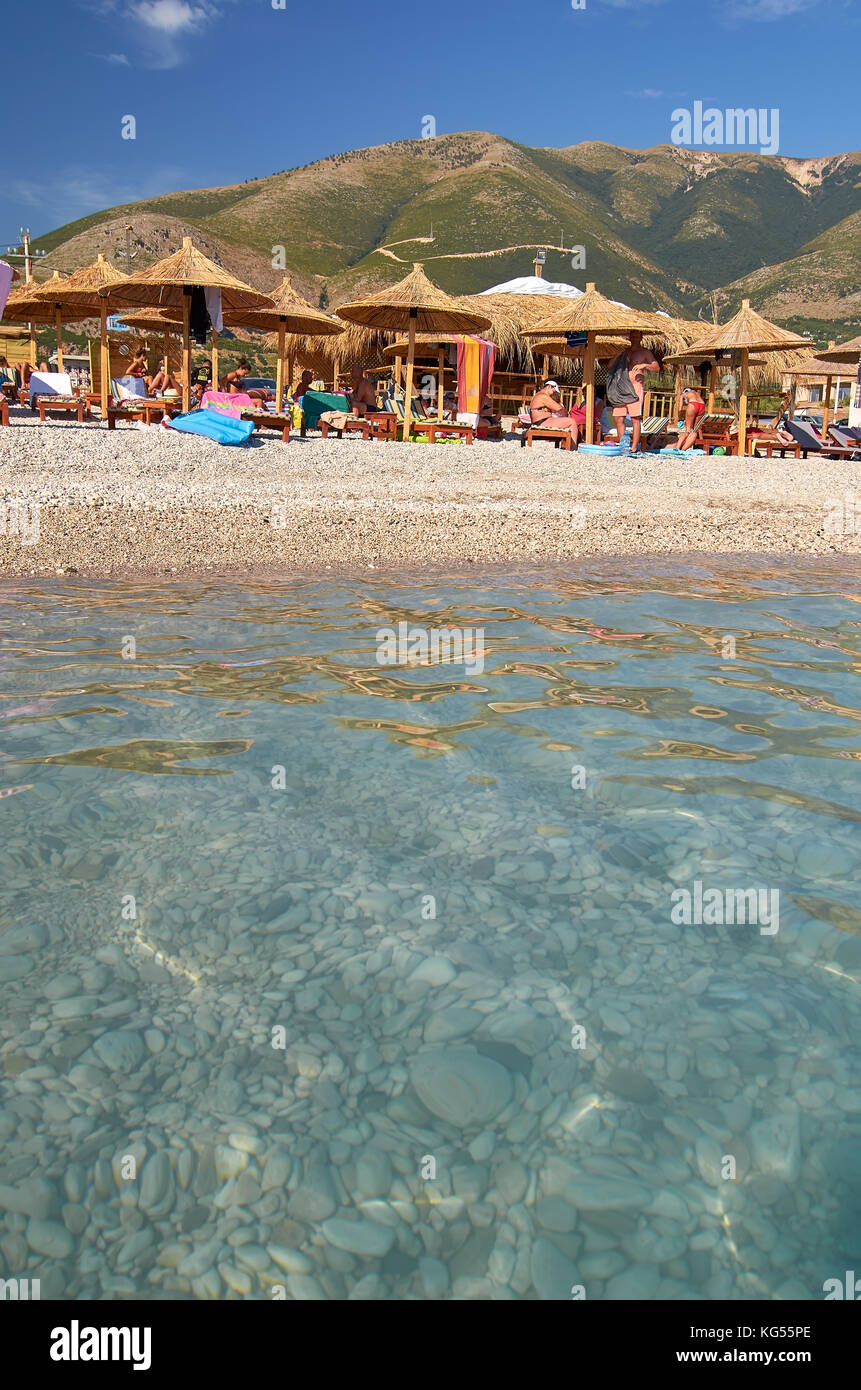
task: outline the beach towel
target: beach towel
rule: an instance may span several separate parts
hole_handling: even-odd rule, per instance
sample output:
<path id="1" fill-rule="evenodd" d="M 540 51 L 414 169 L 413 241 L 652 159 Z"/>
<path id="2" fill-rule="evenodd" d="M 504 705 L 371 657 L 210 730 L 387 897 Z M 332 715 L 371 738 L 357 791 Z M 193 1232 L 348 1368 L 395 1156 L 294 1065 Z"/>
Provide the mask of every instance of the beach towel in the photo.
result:
<path id="1" fill-rule="evenodd" d="M 211 409 L 199 409 L 176 417 L 167 424 L 167 428 L 207 437 L 223 445 L 246 443 L 254 430 L 253 422 L 240 420 Z"/>
<path id="2" fill-rule="evenodd" d="M 487 394 L 493 374 L 496 356 L 496 347 L 486 339 L 470 337 L 457 337 L 458 411 L 458 417 L 467 416 L 465 423 L 475 424 Z"/>
<path id="3" fill-rule="evenodd" d="M 637 402 L 639 397 L 629 375 L 627 360 L 627 349 L 620 352 L 607 369 L 607 381 L 605 393 L 605 399 L 610 406 L 616 407 Z"/>
<path id="4" fill-rule="evenodd" d="M 111 389 L 113 397 L 119 401 L 140 397 L 146 398 L 146 391 L 145 384 L 142 378 L 135 376 L 126 376 L 111 379 Z"/>
<path id="5" fill-rule="evenodd" d="M 217 332 L 221 332 L 223 328 L 221 291 L 218 287 L 208 287 L 204 290 L 206 309 L 210 320 L 211 328 Z"/>
<path id="6" fill-rule="evenodd" d="M 350 403 L 347 397 L 343 395 L 308 390 L 304 393 L 302 405 L 306 428 L 316 428 L 321 415 L 325 412 L 332 410 L 350 412 Z"/>
<path id="7" fill-rule="evenodd" d="M 244 393 L 231 393 L 209 390 L 203 393 L 201 401 L 201 408 L 206 408 L 234 418 L 239 419 L 243 409 L 257 410 L 260 406 L 250 396 Z"/>
<path id="8" fill-rule="evenodd" d="M 12 282 L 13 269 L 9 264 L 4 261 L 0 260 L 0 317 L 2 317 L 8 295 Z"/>
<path id="9" fill-rule="evenodd" d="M 67 373 L 33 372 L 29 380 L 28 389 L 31 403 L 35 397 L 42 395 L 55 395 L 72 397 L 71 377 Z"/>

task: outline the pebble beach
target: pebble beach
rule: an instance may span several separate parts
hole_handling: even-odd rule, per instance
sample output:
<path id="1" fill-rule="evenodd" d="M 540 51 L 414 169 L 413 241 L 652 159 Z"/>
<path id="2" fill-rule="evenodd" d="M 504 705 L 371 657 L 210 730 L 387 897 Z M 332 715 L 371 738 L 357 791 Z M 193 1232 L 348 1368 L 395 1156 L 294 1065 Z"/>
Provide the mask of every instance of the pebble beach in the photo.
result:
<path id="1" fill-rule="evenodd" d="M 521 449 L 516 441 L 407 445 L 350 439 L 294 438 L 286 445 L 274 434 L 256 435 L 246 447 L 231 448 L 165 430 L 122 425 L 112 432 L 96 424 L 39 421 L 13 407 L 10 427 L 0 430 L 0 494 L 6 505 L 4 534 L 0 534 L 0 573 L 12 576 L 70 573 L 112 577 L 209 573 L 304 573 L 552 561 L 584 556 L 756 553 L 828 555 L 857 554 L 861 546 L 853 515 L 826 530 L 826 518 L 837 506 L 851 513 L 860 464 L 830 460 L 740 460 L 724 456 L 591 458 L 543 444 Z M 38 540 L 24 544 L 11 508 L 38 506 Z"/>

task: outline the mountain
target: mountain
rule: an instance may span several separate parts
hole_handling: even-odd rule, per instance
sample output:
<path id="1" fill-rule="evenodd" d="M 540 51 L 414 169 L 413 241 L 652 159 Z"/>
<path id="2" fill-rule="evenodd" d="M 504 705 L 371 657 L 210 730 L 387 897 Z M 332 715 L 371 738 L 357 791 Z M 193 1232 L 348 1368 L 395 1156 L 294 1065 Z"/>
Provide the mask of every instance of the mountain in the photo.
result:
<path id="1" fill-rule="evenodd" d="M 132 269 L 176 250 L 186 234 L 231 272 L 267 290 L 280 280 L 282 260 L 298 288 L 316 303 L 324 286 L 330 306 L 400 278 L 413 260 L 422 259 L 431 278 L 451 293 L 472 293 L 531 270 L 534 247 L 547 245 L 545 274 L 550 280 L 595 281 L 603 292 L 638 307 L 655 307 L 711 321 L 713 302 L 722 316 L 732 313 L 744 295 L 769 316 L 823 338 L 856 332 L 861 301 L 861 151 L 812 159 L 692 150 L 667 145 L 639 151 L 592 141 L 558 149 L 532 148 L 487 132 L 468 132 L 353 151 L 238 185 L 173 193 L 93 214 L 38 238 L 48 252 L 39 271 L 76 269 L 102 251 L 121 269 L 125 268 L 126 228 L 131 225 Z M 585 269 L 572 269 L 573 246 L 585 247 Z"/>

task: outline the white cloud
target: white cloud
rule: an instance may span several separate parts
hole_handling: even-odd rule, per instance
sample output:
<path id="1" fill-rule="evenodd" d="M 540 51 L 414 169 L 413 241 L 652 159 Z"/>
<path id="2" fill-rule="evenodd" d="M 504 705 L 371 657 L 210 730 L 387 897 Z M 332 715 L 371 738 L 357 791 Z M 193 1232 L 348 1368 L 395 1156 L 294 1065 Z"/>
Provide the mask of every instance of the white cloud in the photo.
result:
<path id="1" fill-rule="evenodd" d="M 111 53 L 107 54 L 92 54 L 91 56 L 104 61 L 112 65 L 122 65 L 129 66 L 129 60 L 125 54 L 117 53 Z"/>
<path id="2" fill-rule="evenodd" d="M 145 0 L 133 7 L 132 14 L 142 24 L 163 34 L 174 35 L 193 28 L 208 17 L 207 8 L 186 3 L 186 0 Z"/>
<path id="3" fill-rule="evenodd" d="M 109 173 L 96 173 L 88 165 L 70 165 L 51 175 L 32 180 L 18 178 L 6 179 L 4 193 L 11 204 L 31 209 L 34 220 L 37 214 L 42 225 L 52 228 L 104 209 L 161 195 L 167 189 L 189 186 L 187 172 L 177 166 L 166 165 L 153 171 L 143 178 L 125 182 L 126 174 L 113 179 Z"/>

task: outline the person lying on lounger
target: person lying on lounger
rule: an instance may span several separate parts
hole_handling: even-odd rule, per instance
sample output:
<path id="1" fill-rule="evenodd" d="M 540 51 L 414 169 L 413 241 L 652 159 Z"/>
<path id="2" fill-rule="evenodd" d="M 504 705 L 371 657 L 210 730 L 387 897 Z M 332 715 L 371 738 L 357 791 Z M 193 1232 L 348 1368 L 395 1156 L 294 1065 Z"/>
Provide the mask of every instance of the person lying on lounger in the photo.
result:
<path id="1" fill-rule="evenodd" d="M 530 404 L 529 411 L 533 426 L 550 426 L 554 428 L 567 429 L 571 432 L 573 444 L 577 445 L 579 437 L 579 428 L 576 420 L 571 418 L 562 403 L 559 385 L 555 380 L 548 380 L 535 394 Z"/>

